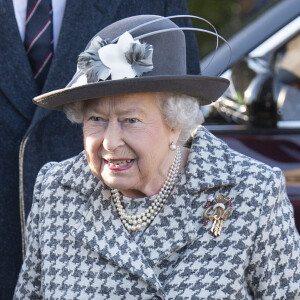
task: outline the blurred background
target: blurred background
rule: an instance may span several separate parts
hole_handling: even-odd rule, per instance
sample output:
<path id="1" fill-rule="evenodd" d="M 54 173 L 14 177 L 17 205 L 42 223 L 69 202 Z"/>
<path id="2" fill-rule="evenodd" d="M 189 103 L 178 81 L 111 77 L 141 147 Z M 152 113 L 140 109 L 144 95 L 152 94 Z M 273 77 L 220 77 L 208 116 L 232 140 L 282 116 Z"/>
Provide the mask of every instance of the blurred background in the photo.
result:
<path id="1" fill-rule="evenodd" d="M 300 233 L 300 0 L 186 0 L 190 14 L 203 17 L 213 24 L 220 35 L 230 42 L 231 54 L 227 47 L 219 47 L 218 51 L 213 52 L 216 46 L 216 37 L 205 33 L 196 33 L 198 43 L 202 74 L 213 76 L 219 75 L 230 80 L 230 86 L 217 102 L 201 107 L 205 118 L 205 126 L 218 137 L 222 139 L 232 148 L 248 156 L 263 162 L 273 167 L 278 167 L 284 171 L 287 185 L 287 193 L 293 205 L 297 227 Z M 212 30 L 206 22 L 192 19 L 194 27 Z"/>
<path id="2" fill-rule="evenodd" d="M 187 4 L 189 9 L 190 14 L 203 17 L 212 23 L 216 28 L 219 34 L 227 39 L 250 22 L 255 19 L 275 4 L 285 0 L 187 0 Z M 197 33 L 197 37 L 199 46 L 199 54 L 200 58 L 205 56 L 209 52 L 215 48 L 216 42 L 215 38 L 206 34 Z M 193 20 L 193 26 L 211 30 L 208 25 L 203 22 L 197 20 Z"/>

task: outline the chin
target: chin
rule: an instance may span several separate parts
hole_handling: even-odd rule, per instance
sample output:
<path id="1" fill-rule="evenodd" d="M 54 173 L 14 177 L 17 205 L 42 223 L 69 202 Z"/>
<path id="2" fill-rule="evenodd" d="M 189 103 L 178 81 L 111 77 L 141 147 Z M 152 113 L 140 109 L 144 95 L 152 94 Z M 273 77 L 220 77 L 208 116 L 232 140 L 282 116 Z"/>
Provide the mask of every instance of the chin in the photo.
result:
<path id="1" fill-rule="evenodd" d="M 130 186 L 125 182 L 121 182 L 124 180 L 117 180 L 113 178 L 109 178 L 111 179 L 102 179 L 105 184 L 112 189 L 116 189 L 120 191 L 122 190 L 126 190 L 130 189 Z"/>

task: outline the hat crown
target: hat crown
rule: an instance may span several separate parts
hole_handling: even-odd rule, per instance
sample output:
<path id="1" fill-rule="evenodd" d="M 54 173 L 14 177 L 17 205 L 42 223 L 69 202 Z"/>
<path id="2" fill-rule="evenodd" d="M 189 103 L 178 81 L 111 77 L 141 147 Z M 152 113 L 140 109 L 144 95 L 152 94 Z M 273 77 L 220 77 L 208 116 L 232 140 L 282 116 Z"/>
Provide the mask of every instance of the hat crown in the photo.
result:
<path id="1" fill-rule="evenodd" d="M 164 17 L 153 15 L 141 15 L 127 18 L 116 22 L 99 31 L 90 41 L 85 50 L 79 56 L 77 67 L 77 71 L 66 88 L 35 97 L 34 102 L 43 107 L 60 110 L 64 105 L 75 102 L 121 94 L 161 92 L 172 92 L 197 97 L 199 105 L 206 105 L 218 99 L 228 86 L 229 80 L 215 77 L 207 77 L 200 75 L 188 75 L 186 71 L 186 44 L 183 30 L 194 30 L 202 32 L 210 32 L 206 30 L 184 27 L 179 27 L 169 19 L 180 17 L 191 17 L 183 15 Z M 214 35 L 220 37 L 215 30 Z"/>
<path id="2" fill-rule="evenodd" d="M 153 47 L 153 71 L 142 73 L 141 77 L 149 76 L 168 75 L 182 75 L 186 74 L 186 50 L 185 37 L 182 30 L 176 30 L 174 31 L 160 32 L 138 40 L 142 43 L 145 42 Z M 97 33 L 89 43 L 86 48 L 87 49 L 94 38 L 98 36 L 102 39 L 112 41 L 119 37 L 127 31 L 130 31 L 130 33 L 134 39 L 142 35 L 166 29 L 179 28 L 175 23 L 168 19 L 154 15 L 140 15 L 123 19 L 112 24 L 106 27 Z M 156 20 L 156 21 L 138 28 L 133 29 L 144 24 Z"/>

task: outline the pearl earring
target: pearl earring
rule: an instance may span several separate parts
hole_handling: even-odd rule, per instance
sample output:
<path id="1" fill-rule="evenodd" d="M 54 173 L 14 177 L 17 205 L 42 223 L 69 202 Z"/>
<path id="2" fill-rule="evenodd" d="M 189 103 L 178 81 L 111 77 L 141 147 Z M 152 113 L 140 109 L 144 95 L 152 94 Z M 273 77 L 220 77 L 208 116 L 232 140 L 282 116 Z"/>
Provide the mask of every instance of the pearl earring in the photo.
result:
<path id="1" fill-rule="evenodd" d="M 171 151 L 175 151 L 177 148 L 177 146 L 173 143 L 175 142 L 171 142 L 170 146 L 169 144 L 169 148 Z"/>

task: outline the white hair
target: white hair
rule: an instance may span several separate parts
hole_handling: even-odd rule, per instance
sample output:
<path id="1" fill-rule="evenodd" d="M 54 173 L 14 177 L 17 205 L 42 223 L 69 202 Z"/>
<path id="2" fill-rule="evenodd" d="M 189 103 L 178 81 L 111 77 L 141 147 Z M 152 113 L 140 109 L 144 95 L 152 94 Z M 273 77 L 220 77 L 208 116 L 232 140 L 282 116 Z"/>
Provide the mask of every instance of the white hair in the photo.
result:
<path id="1" fill-rule="evenodd" d="M 172 93 L 157 93 L 157 104 L 163 116 L 165 122 L 170 128 L 177 129 L 181 131 L 178 142 L 183 145 L 189 138 L 197 127 L 203 123 L 204 119 L 203 115 L 198 102 L 197 98 L 182 94 Z M 63 110 L 66 114 L 67 118 L 73 123 L 83 123 L 84 100 L 63 105 Z"/>
<path id="2" fill-rule="evenodd" d="M 158 105 L 163 116 L 166 124 L 171 128 L 181 130 L 178 143 L 183 145 L 190 137 L 195 129 L 204 122 L 204 118 L 198 102 L 197 98 L 189 96 L 184 94 L 172 93 L 158 93 Z"/>
<path id="3" fill-rule="evenodd" d="M 83 123 L 83 118 L 84 114 L 83 113 L 84 105 L 84 101 L 76 101 L 78 102 L 74 102 L 66 104 L 63 106 L 63 110 L 65 113 L 67 117 L 72 123 L 76 123 L 79 124 Z"/>

